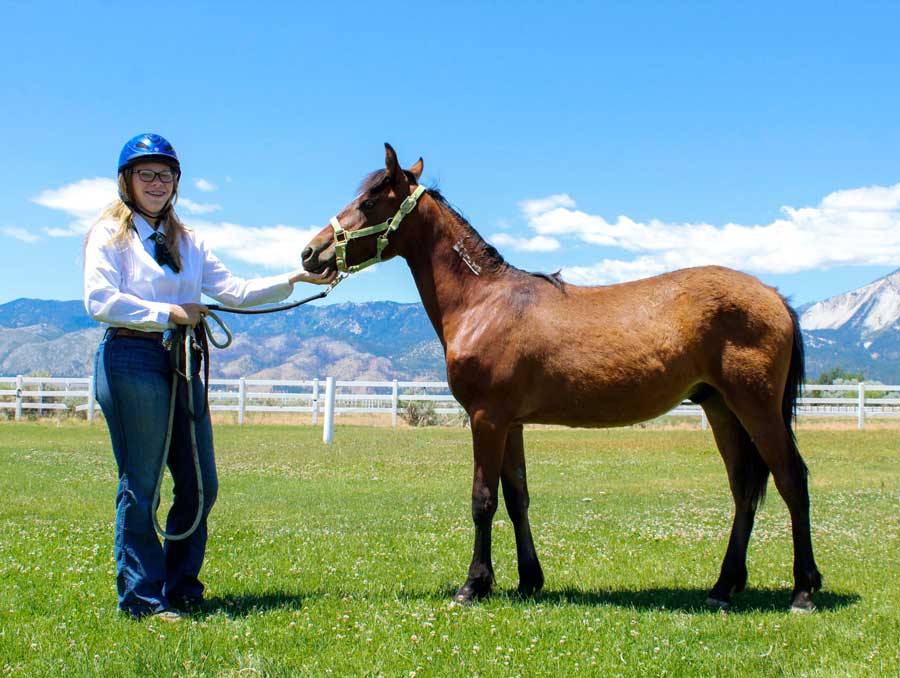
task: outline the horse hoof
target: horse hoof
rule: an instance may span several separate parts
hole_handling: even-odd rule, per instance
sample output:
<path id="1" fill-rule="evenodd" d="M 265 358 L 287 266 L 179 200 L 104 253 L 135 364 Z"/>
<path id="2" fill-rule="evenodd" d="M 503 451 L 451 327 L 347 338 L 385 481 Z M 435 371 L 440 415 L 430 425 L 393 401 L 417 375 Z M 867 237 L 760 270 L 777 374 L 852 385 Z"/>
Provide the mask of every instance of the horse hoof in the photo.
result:
<path id="1" fill-rule="evenodd" d="M 480 591 L 469 583 L 468 583 L 459 589 L 452 599 L 453 603 L 465 606 L 471 605 L 477 600 L 486 598 L 490 591 Z"/>
<path id="2" fill-rule="evenodd" d="M 472 596 L 462 592 L 458 592 L 452 599 L 452 603 L 456 605 L 465 606 L 471 606 L 475 600 Z"/>
<path id="3" fill-rule="evenodd" d="M 710 596 L 706 599 L 705 604 L 712 609 L 724 610 L 723 611 L 727 610 L 731 607 L 731 603 L 729 601 L 721 600 Z"/>
<path id="4" fill-rule="evenodd" d="M 530 598 L 539 594 L 543 588 L 544 583 L 542 579 L 540 582 L 525 583 L 523 582 L 519 584 L 517 591 L 518 595 L 524 598 Z"/>
<path id="5" fill-rule="evenodd" d="M 800 614 L 807 614 L 813 612 L 816 608 L 811 599 L 809 592 L 802 591 L 795 595 L 790 608 L 791 613 Z"/>

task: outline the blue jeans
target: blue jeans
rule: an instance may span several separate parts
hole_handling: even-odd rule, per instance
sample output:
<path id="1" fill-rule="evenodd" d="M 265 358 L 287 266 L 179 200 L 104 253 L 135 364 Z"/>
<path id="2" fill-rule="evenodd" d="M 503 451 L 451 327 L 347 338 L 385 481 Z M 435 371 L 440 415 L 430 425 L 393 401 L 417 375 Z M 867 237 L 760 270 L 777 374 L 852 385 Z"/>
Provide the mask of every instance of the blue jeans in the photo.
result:
<path id="1" fill-rule="evenodd" d="M 160 544 L 152 523 L 153 495 L 163 458 L 173 378 L 166 353 L 161 344 L 147 339 L 117 336 L 107 334 L 97 349 L 95 366 L 96 396 L 108 425 L 119 478 L 117 495 L 114 552 L 116 561 L 119 608 L 137 617 L 158 612 L 182 600 L 201 599 L 204 588 L 198 577 L 204 559 L 207 537 L 207 516 L 216 498 L 218 486 L 209 413 L 196 423 L 197 446 L 204 491 L 203 517 L 195 532 L 187 539 Z M 177 397 L 171 444 L 166 461 L 174 480 L 174 497 L 166 522 L 166 533 L 179 535 L 190 527 L 197 513 L 198 493 L 190 433 L 191 419 L 187 412 L 187 391 L 182 382 Z M 204 386 L 198 374 L 191 381 L 196 412 L 204 408 Z"/>

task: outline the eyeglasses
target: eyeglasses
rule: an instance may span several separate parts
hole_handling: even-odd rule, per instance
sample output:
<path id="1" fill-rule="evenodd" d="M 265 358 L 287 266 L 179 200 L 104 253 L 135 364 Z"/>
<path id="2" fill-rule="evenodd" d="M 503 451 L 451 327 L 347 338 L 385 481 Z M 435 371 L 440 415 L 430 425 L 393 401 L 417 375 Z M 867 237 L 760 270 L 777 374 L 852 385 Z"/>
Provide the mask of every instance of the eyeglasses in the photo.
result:
<path id="1" fill-rule="evenodd" d="M 146 169 L 139 169 L 134 171 L 134 173 L 143 183 L 151 183 L 158 177 L 161 182 L 167 184 L 173 182 L 176 176 L 176 174 L 169 170 L 157 171 Z"/>

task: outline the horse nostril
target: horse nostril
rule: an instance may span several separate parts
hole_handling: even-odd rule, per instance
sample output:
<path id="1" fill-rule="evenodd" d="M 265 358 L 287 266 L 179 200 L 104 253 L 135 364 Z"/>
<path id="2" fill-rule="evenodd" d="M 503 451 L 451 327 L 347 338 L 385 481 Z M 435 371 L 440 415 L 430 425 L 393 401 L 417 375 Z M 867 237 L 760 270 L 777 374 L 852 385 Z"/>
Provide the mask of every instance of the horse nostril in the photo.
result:
<path id="1" fill-rule="evenodd" d="M 301 258 L 304 262 L 305 261 L 310 258 L 313 252 L 313 250 L 311 247 L 307 247 L 302 251 Z"/>

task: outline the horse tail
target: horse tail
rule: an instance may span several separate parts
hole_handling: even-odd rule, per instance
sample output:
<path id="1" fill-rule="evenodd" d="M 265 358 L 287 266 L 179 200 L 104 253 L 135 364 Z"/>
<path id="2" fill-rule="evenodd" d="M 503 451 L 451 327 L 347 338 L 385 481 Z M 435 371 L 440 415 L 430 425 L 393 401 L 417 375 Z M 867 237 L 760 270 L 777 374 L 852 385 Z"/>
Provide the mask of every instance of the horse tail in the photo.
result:
<path id="1" fill-rule="evenodd" d="M 782 415 L 784 423 L 790 437 L 790 443 L 805 477 L 808 473 L 808 469 L 799 452 L 793 425 L 796 414 L 797 401 L 801 394 L 802 385 L 805 379 L 804 345 L 798 315 L 786 300 L 783 300 L 786 308 L 792 320 L 793 330 L 792 350 L 786 383 L 782 399 Z"/>
<path id="2" fill-rule="evenodd" d="M 740 434 L 741 440 L 741 447 L 744 453 L 742 465 L 744 475 L 743 492 L 745 501 L 754 510 L 762 506 L 765 500 L 770 470 L 760 454 L 749 433 L 741 426 Z"/>

